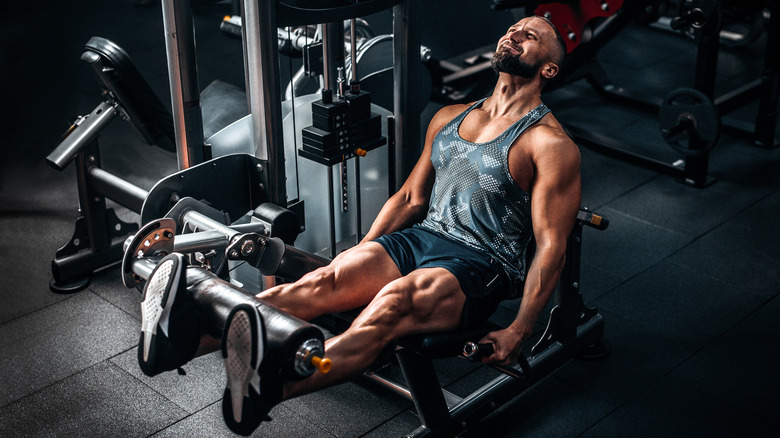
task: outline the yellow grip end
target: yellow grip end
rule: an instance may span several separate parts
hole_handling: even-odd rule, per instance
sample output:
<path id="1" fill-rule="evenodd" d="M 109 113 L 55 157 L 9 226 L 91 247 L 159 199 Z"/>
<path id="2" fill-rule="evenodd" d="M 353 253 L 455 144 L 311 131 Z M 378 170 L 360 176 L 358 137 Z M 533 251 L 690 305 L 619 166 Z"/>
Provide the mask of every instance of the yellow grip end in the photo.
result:
<path id="1" fill-rule="evenodd" d="M 332 361 L 327 358 L 323 358 L 316 356 L 312 356 L 311 360 L 311 364 L 315 366 L 320 372 L 324 373 L 328 373 L 330 370 L 332 365 Z"/>

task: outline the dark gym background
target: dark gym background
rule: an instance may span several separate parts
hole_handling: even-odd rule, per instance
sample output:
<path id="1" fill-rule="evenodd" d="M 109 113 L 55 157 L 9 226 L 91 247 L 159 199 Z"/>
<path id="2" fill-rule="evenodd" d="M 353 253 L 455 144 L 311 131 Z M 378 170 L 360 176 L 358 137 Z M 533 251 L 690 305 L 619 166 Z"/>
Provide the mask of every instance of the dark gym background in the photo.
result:
<path id="1" fill-rule="evenodd" d="M 685 186 L 666 176 L 582 149 L 583 203 L 611 218 L 606 232 L 585 231 L 581 282 L 586 301 L 604 313 L 612 355 L 599 362 L 573 361 L 488 419 L 473 436 L 666 436 L 777 436 L 780 377 L 776 370 L 780 359 L 780 221 L 780 150 L 764 150 L 724 135 L 711 155 L 710 174 L 717 182 L 703 190 Z M 78 211 L 74 165 L 59 173 L 42 161 L 77 115 L 89 112 L 99 101 L 99 86 L 79 57 L 90 36 L 104 36 L 123 47 L 163 102 L 170 103 L 160 6 L 139 7 L 130 0 L 74 0 L 66 2 L 3 2 L 0 17 L 0 281 L 0 436 L 230 436 L 219 409 L 225 374 L 218 354 L 201 357 L 187 367 L 187 377 L 171 373 L 152 379 L 143 376 L 135 363 L 140 295 L 122 286 L 116 267 L 97 274 L 88 290 L 66 296 L 49 292 L 50 264 L 56 250 L 70 238 Z M 412 404 L 358 380 L 286 403 L 273 410 L 274 421 L 260 426 L 255 436 L 396 437 L 418 426 Z M 667 31 L 631 26 L 598 54 L 609 74 L 625 88 L 661 96 L 678 87 L 692 85 L 693 44 Z M 423 41 L 442 60 L 494 43 L 515 19 L 510 12 L 491 12 L 488 1 L 421 1 Z M 584 83 L 576 83 L 543 98 L 564 123 L 590 127 L 640 144 L 658 136 L 656 119 L 603 102 Z M 175 155 L 144 144 L 128 124 L 116 119 L 100 137 L 103 167 L 146 189 L 176 168 Z M 201 88 L 216 79 L 244 88 L 241 44 L 218 32 L 219 20 L 232 9 L 229 4 L 193 0 Z M 760 74 L 763 38 L 747 47 L 722 50 L 717 87 L 726 89 Z M 455 394 L 473 388 L 486 371 L 460 365 L 443 362 L 442 382 Z M 389 15 L 375 17 L 378 32 L 389 31 Z M 423 118 L 439 106 L 431 102 Z M 289 76 L 289 67 L 282 64 L 282 76 Z"/>

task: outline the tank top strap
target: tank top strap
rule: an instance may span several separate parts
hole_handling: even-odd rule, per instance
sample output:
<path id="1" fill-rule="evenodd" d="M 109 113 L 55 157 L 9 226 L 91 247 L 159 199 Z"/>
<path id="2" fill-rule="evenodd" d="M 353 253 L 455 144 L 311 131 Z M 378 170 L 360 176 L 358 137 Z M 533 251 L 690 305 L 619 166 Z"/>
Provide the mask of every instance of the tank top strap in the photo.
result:
<path id="1" fill-rule="evenodd" d="M 489 97 L 485 97 L 475 102 L 448 123 L 446 126 L 450 126 L 459 127 L 461 123 L 470 112 L 474 109 L 480 106 Z"/>
<path id="2" fill-rule="evenodd" d="M 551 112 L 549 108 L 544 104 L 542 103 L 512 125 L 505 131 L 505 138 L 510 140 L 510 144 L 529 127 L 541 120 L 545 115 Z"/>
<path id="3" fill-rule="evenodd" d="M 496 139 L 509 140 L 510 145 L 525 130 L 543 118 L 546 114 L 551 112 L 549 108 L 542 103 L 514 123 L 501 134 Z M 488 98 L 486 97 L 477 101 L 471 105 L 447 124 L 446 127 L 450 127 L 457 129 L 468 114 L 474 109 L 480 106 Z"/>

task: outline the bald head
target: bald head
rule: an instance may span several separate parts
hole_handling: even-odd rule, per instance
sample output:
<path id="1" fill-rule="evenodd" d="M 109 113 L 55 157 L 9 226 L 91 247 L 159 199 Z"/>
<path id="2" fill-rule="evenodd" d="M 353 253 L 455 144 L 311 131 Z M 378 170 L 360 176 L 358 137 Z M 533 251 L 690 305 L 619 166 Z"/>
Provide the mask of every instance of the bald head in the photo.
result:
<path id="1" fill-rule="evenodd" d="M 534 16 L 532 17 L 541 20 L 547 24 L 552 31 L 555 39 L 552 43 L 552 47 L 548 52 L 552 62 L 559 66 L 562 64 L 566 54 L 566 44 L 561 34 L 550 20 L 542 16 Z"/>

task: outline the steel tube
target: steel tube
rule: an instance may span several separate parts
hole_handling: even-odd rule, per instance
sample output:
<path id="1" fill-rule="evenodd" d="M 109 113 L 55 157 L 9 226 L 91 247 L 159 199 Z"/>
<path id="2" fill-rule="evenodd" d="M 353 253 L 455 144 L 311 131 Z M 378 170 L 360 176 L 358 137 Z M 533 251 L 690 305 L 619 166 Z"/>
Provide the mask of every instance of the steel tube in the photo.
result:
<path id="1" fill-rule="evenodd" d="M 344 49 L 344 29 L 343 22 L 335 22 L 331 23 L 322 24 L 323 57 L 323 69 L 326 89 L 333 90 L 335 95 L 338 88 L 338 78 L 337 71 L 338 67 L 343 67 Z"/>
<path id="2" fill-rule="evenodd" d="M 87 170 L 89 180 L 89 184 L 92 189 L 97 192 L 125 207 L 137 213 L 140 213 L 144 202 L 148 194 L 147 191 L 98 167 L 92 167 Z"/>
<path id="3" fill-rule="evenodd" d="M 420 150 L 420 118 L 415 104 L 420 84 L 419 79 L 421 75 L 420 50 L 420 32 L 419 17 L 417 11 L 417 0 L 405 0 L 393 8 L 394 80 L 394 102 L 396 157 L 395 181 L 397 186 L 393 189 L 397 191 L 410 173 L 412 168 L 418 157 Z"/>
<path id="4" fill-rule="evenodd" d="M 390 390 L 400 396 L 410 401 L 413 401 L 413 398 L 409 389 L 401 384 L 379 375 L 375 373 L 366 373 L 362 375 L 368 379 L 373 381 L 382 386 Z"/>
<path id="5" fill-rule="evenodd" d="M 357 63 L 357 50 L 356 25 L 356 19 L 352 18 L 350 21 L 350 49 L 351 79 L 356 82 L 358 81 L 356 65 Z"/>
<path id="6" fill-rule="evenodd" d="M 229 242 L 225 234 L 216 230 L 212 230 L 193 233 L 177 235 L 174 241 L 174 249 L 176 252 L 187 253 L 198 251 L 205 251 L 215 249 L 221 250 L 227 247 Z"/>
<path id="7" fill-rule="evenodd" d="M 192 17 L 190 0 L 162 0 L 162 11 L 171 95 L 171 100 L 179 171 L 204 162 L 203 141 L 203 129 L 195 47 L 194 24 Z"/>
<path id="8" fill-rule="evenodd" d="M 320 24 L 320 31 L 322 35 L 323 66 L 323 74 L 324 90 L 335 90 L 335 81 L 333 87 L 331 84 L 331 78 L 335 77 L 335 68 L 332 74 L 329 68 L 331 56 L 329 43 L 329 27 L 327 23 Z"/>
<path id="9" fill-rule="evenodd" d="M 278 67 L 278 47 L 276 1 L 267 0 L 263 1 L 243 0 L 242 6 L 244 53 L 248 104 L 251 117 L 252 136 L 256 157 L 268 161 L 268 189 L 269 201 L 281 206 L 287 206 L 286 181 L 285 175 L 281 104 L 281 88 Z"/>
<path id="10" fill-rule="evenodd" d="M 143 279 L 146 280 L 150 277 L 152 272 L 162 258 L 162 257 L 157 256 L 135 259 L 132 264 L 132 270 L 134 274 Z"/>
<path id="11" fill-rule="evenodd" d="M 332 176 L 333 168 L 328 166 L 326 174 L 327 174 L 327 184 L 329 223 L 329 242 L 331 259 L 335 258 L 337 253 L 337 248 L 335 222 L 334 191 L 333 174 Z"/>
<path id="12" fill-rule="evenodd" d="M 106 102 L 102 102 L 86 117 L 77 121 L 69 134 L 51 154 L 45 159 L 48 163 L 58 170 L 63 170 L 86 145 L 95 140 L 102 130 L 118 113 L 115 107 L 111 104 Z"/>
<path id="13" fill-rule="evenodd" d="M 359 244 L 362 239 L 362 216 L 361 212 L 362 208 L 361 204 L 360 181 L 361 174 L 360 173 L 360 164 L 359 166 L 360 157 L 356 156 L 354 159 L 355 177 L 355 199 L 354 203 L 356 227 L 356 238 L 355 245 Z"/>
<path id="14" fill-rule="evenodd" d="M 189 228 L 195 231 L 217 231 L 227 237 L 228 240 L 240 233 L 239 232 L 194 210 L 190 210 L 185 212 L 182 216 L 183 223 L 188 224 Z"/>

